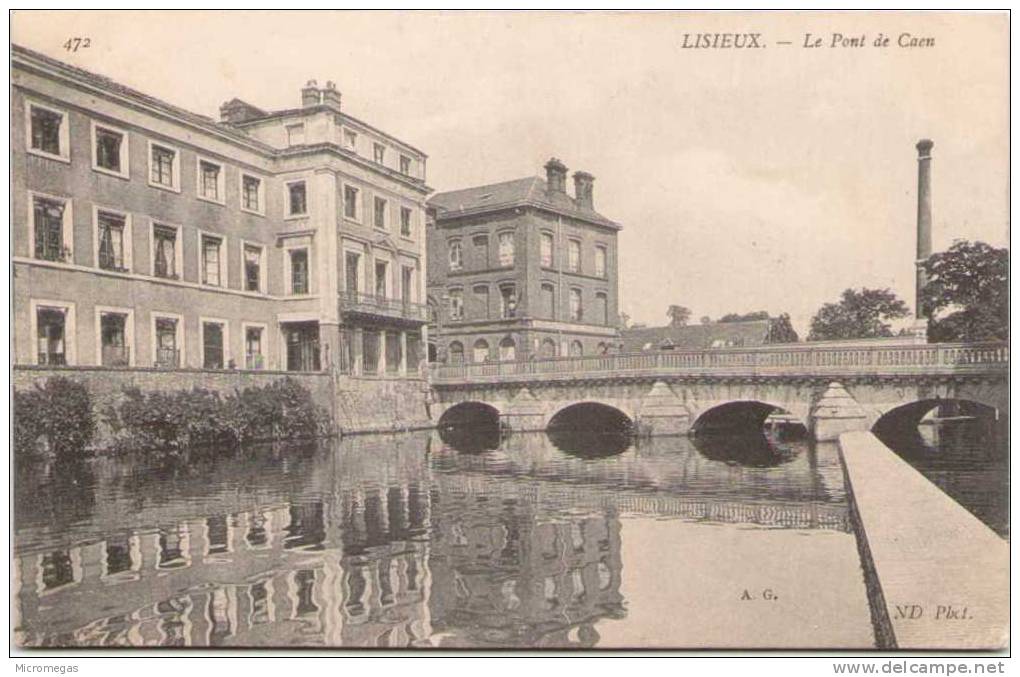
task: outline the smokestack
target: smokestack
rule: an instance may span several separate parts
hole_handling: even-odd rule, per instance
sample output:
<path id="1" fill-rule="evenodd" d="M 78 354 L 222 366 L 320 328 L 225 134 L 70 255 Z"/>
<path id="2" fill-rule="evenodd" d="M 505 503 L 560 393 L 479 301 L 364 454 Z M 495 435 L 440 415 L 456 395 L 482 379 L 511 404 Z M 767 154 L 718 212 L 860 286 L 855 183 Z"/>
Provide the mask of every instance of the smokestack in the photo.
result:
<path id="1" fill-rule="evenodd" d="M 549 192 L 557 192 L 566 194 L 566 181 L 567 167 L 558 159 L 553 156 L 545 165 L 547 180 L 547 188 Z"/>
<path id="2" fill-rule="evenodd" d="M 573 174 L 575 194 L 575 200 L 578 205 L 593 210 L 593 188 L 594 176 L 588 172 L 578 171 Z"/>
<path id="3" fill-rule="evenodd" d="M 921 296 L 921 292 L 927 281 L 922 265 L 932 253 L 932 241 L 931 234 L 932 224 L 931 191 L 931 151 L 934 145 L 930 139 L 922 139 L 915 145 L 918 152 L 918 188 L 916 262 L 915 317 L 919 320 L 923 319 Z"/>
<path id="4" fill-rule="evenodd" d="M 337 112 L 340 112 L 341 108 L 341 95 L 333 81 L 327 81 L 325 89 L 321 89 L 322 102 L 324 105 L 333 109 Z"/>

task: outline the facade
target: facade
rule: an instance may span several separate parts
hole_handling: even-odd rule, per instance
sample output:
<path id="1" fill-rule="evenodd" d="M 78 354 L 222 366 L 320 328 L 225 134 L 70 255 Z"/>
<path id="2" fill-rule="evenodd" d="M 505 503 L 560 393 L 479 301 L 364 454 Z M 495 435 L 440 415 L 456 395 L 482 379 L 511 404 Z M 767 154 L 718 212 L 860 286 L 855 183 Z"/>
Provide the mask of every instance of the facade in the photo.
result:
<path id="1" fill-rule="evenodd" d="M 501 361 L 606 353 L 618 343 L 616 325 L 618 309 L 617 234 L 621 226 L 596 212 L 593 203 L 593 176 L 585 172 L 574 173 L 575 196 L 566 194 L 567 167 L 554 157 L 545 165 L 546 179 L 532 177 L 438 194 L 429 200 L 430 220 L 427 232 L 429 302 L 434 316 L 435 359 L 451 363 Z"/>
<path id="2" fill-rule="evenodd" d="M 104 78 L 17 46 L 12 49 L 12 226 L 16 365 L 67 365 L 174 369 L 331 370 L 357 375 L 416 375 L 425 336 L 424 275 L 426 156 L 417 149 L 344 113 L 333 82 L 320 89 L 313 80 L 301 90 L 301 107 L 268 113 L 235 98 L 222 106 L 220 122 L 186 111 Z"/>

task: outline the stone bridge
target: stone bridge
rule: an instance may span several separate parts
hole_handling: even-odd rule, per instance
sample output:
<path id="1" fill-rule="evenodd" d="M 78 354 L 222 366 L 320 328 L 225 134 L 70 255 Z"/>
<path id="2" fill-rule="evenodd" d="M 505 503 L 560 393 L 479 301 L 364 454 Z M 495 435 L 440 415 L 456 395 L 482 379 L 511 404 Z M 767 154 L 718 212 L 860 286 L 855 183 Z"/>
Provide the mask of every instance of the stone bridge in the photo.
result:
<path id="1" fill-rule="evenodd" d="M 965 411 L 993 410 L 996 421 L 1008 414 L 1009 347 L 1006 342 L 975 344 L 893 344 L 846 346 L 791 344 L 744 349 L 721 349 L 608 355 L 435 366 L 432 371 L 433 417 L 442 426 L 464 422 L 481 413 L 499 417 L 505 428 L 522 431 L 571 426 L 572 415 L 582 411 L 606 419 L 625 420 L 647 434 L 682 434 L 703 429 L 760 425 L 776 411 L 804 424 L 818 440 L 834 439 L 844 431 L 869 429 L 896 416 L 915 424 L 936 405 L 962 401 Z"/>

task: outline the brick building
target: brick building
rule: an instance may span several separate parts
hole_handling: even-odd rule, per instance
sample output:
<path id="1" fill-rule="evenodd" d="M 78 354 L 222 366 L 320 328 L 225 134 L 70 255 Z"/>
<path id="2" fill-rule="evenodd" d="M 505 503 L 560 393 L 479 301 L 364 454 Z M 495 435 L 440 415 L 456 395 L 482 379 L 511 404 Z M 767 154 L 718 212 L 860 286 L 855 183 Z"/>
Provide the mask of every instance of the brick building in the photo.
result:
<path id="1" fill-rule="evenodd" d="M 574 172 L 574 197 L 566 193 L 567 168 L 554 157 L 545 166 L 547 178 L 531 177 L 437 194 L 429 200 L 430 218 L 427 233 L 429 303 L 432 307 L 436 360 L 478 362 L 607 352 L 619 343 L 616 322 L 618 310 L 617 234 L 621 226 L 594 211 L 592 174 Z"/>
<path id="2" fill-rule="evenodd" d="M 425 154 L 344 112 L 336 85 L 310 82 L 300 91 L 301 107 L 269 113 L 236 98 L 222 105 L 220 121 L 191 113 L 97 75 L 17 46 L 12 49 L 12 227 L 14 282 L 14 352 L 16 364 L 215 369 L 337 370 L 356 375 L 378 374 L 396 377 L 416 373 L 424 341 Z"/>

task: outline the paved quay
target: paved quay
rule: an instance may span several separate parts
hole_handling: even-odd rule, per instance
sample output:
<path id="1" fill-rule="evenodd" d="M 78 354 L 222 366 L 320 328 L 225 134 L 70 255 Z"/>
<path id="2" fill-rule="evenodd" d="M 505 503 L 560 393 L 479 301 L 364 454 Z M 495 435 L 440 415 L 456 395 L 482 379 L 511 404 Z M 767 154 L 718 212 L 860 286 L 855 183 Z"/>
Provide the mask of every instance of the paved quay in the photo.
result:
<path id="1" fill-rule="evenodd" d="M 896 647 L 903 649 L 1001 649 L 1009 645 L 1009 544 L 901 459 L 870 432 L 850 432 L 839 436 L 847 477 L 859 520 L 858 537 L 870 552 L 870 561 L 862 564 L 874 574 L 870 583 L 872 604 L 885 608 L 872 609 L 877 626 L 884 625 Z"/>

